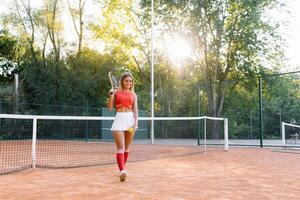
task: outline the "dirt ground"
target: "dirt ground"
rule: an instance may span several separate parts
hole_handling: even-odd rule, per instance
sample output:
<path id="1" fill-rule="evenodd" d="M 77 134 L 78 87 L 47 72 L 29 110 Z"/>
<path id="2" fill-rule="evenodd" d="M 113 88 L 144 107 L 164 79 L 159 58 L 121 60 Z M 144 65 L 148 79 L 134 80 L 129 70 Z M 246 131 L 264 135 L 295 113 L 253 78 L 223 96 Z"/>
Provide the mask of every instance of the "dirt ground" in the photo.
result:
<path id="1" fill-rule="evenodd" d="M 210 150 L 206 153 L 201 152 L 189 155 L 166 158 L 152 159 L 143 161 L 131 162 L 126 164 L 128 176 L 125 182 L 120 182 L 118 177 L 117 164 L 88 167 L 61 169 L 32 169 L 25 171 L 0 176 L 0 200 L 7 200 L 86 200 L 90 199 L 109 200 L 125 199 L 128 200 L 205 200 L 233 200 L 237 199 L 250 200 L 300 200 L 300 154 L 293 154 L 289 153 L 275 152 L 270 149 L 250 148 L 232 148 L 227 152 L 220 150 Z"/>

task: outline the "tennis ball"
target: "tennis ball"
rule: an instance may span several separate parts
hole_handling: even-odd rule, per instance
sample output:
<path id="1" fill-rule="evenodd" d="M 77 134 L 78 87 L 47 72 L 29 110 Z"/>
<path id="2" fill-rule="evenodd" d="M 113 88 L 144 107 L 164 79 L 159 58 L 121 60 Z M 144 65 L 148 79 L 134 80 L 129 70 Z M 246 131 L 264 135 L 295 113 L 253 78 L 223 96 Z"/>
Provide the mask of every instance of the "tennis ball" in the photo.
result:
<path id="1" fill-rule="evenodd" d="M 132 134 L 133 132 L 134 134 L 134 128 L 132 127 L 131 126 L 128 130 L 128 132 Z"/>

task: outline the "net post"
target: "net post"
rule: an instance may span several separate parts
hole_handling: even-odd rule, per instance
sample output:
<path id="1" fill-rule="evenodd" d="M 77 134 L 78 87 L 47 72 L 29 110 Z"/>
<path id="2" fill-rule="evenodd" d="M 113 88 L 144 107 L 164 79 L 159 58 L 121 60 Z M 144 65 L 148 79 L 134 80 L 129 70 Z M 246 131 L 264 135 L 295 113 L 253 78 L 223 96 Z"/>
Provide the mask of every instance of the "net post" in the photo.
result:
<path id="1" fill-rule="evenodd" d="M 227 151 L 228 151 L 229 142 L 228 141 L 228 120 L 226 117 L 224 120 L 224 150 Z"/>
<path id="2" fill-rule="evenodd" d="M 204 151 L 206 154 L 206 118 L 204 118 Z"/>
<path id="3" fill-rule="evenodd" d="M 285 134 L 285 122 L 282 122 L 281 124 L 281 128 L 282 140 L 282 144 L 285 148 L 286 145 Z"/>
<path id="4" fill-rule="evenodd" d="M 36 144 L 37 128 L 37 118 L 33 118 L 33 127 L 32 142 L 32 168 L 36 168 Z"/>

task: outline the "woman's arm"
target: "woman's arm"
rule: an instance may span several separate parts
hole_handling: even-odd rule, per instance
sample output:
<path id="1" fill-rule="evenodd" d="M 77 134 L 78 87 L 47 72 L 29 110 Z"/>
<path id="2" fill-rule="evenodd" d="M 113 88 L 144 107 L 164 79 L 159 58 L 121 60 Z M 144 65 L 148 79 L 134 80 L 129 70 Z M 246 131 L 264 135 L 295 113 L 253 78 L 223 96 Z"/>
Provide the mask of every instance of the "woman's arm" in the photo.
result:
<path id="1" fill-rule="evenodd" d="M 109 94 L 109 98 L 107 98 L 107 107 L 109 111 L 113 111 L 112 110 L 114 106 L 115 93 L 111 94 L 113 95 Z"/>
<path id="2" fill-rule="evenodd" d="M 137 96 L 138 95 L 134 94 L 134 98 L 133 113 L 135 121 L 134 125 L 134 129 L 137 129 L 138 127 L 138 109 L 137 100 Z"/>

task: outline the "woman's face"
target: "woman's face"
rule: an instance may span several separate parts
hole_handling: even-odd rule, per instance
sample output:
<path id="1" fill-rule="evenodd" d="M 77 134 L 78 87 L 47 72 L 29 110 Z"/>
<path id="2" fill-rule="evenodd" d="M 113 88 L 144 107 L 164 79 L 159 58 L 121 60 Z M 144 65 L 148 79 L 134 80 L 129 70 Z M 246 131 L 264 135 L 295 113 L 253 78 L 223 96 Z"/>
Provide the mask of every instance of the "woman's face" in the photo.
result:
<path id="1" fill-rule="evenodd" d="M 122 84 L 124 89 L 131 89 L 133 82 L 131 77 L 129 76 L 123 79 L 123 83 Z"/>

